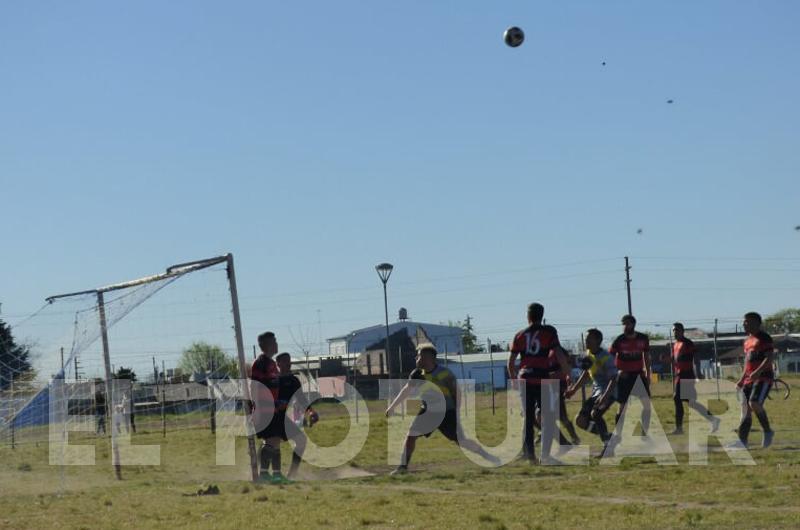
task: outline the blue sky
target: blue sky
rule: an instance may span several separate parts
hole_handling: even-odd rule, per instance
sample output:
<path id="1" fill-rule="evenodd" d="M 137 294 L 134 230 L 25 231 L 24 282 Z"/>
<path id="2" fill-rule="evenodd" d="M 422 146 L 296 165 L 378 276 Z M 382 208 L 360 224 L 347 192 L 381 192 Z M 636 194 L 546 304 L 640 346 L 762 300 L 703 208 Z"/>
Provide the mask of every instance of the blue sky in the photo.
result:
<path id="1" fill-rule="evenodd" d="M 383 319 L 383 299 L 373 265 L 388 260 L 397 266 L 390 283 L 390 313 L 405 305 L 415 319 L 439 322 L 473 316 L 479 336 L 505 342 L 523 322 L 525 301 L 542 300 L 567 339 L 589 325 L 614 323 L 625 309 L 622 256 L 633 257 L 634 309 L 641 322 L 729 320 L 752 308 L 767 313 L 796 303 L 800 294 L 800 244 L 797 179 L 800 76 L 797 2 L 479 2 L 375 2 L 46 2 L 4 3 L 0 8 L 0 167 L 5 252 L 0 265 L 2 316 L 11 323 L 40 306 L 45 296 L 151 274 L 173 263 L 232 251 L 236 257 L 247 343 L 262 328 L 311 337 L 332 336 Z M 502 45 L 502 29 L 514 23 L 526 30 L 526 44 L 514 50 Z M 165 351 L 179 350 L 185 338 L 164 335 Z M 210 280 L 191 292 L 216 292 Z M 284 339 L 281 344 L 294 352 L 299 341 Z"/>

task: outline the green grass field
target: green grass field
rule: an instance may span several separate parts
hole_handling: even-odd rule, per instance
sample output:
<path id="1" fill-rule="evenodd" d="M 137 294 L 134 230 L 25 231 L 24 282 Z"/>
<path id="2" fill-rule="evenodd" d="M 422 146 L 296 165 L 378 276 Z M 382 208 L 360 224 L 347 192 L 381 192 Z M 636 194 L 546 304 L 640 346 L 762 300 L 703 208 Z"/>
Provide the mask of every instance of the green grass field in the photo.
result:
<path id="1" fill-rule="evenodd" d="M 652 458 L 626 458 L 620 466 L 599 465 L 597 457 L 588 465 L 533 467 L 520 460 L 496 469 L 474 465 L 438 433 L 419 441 L 410 474 L 400 477 L 387 477 L 387 423 L 382 413 L 385 402 L 370 403 L 370 435 L 364 448 L 352 463 L 335 469 L 321 469 L 305 465 L 303 480 L 284 486 L 250 484 L 246 440 L 238 441 L 236 466 L 215 467 L 215 440 L 206 427 L 172 431 L 164 439 L 155 423 L 146 423 L 146 430 L 134 436 L 134 444 L 161 444 L 161 466 L 124 466 L 122 480 L 117 482 L 110 464 L 108 439 L 82 433 L 71 434 L 71 443 L 90 443 L 96 446 L 98 465 L 62 468 L 48 465 L 47 443 L 0 447 L 0 528 L 275 528 L 519 528 L 576 527 L 599 528 L 771 528 L 800 526 L 800 379 L 793 379 L 796 394 L 786 401 L 770 400 L 766 406 L 777 434 L 773 448 L 751 450 L 756 466 L 736 466 L 722 450 L 710 453 L 708 466 L 690 466 L 685 451 L 687 436 L 670 437 L 680 465 L 659 467 Z M 320 407 L 322 420 L 309 434 L 314 443 L 331 446 L 347 434 L 348 422 L 340 405 L 326 404 Z M 489 396 L 478 397 L 478 435 L 487 445 L 504 438 L 504 415 L 491 415 Z M 673 428 L 673 406 L 668 382 L 654 385 L 654 405 L 666 432 Z M 205 483 L 219 486 L 220 495 L 198 496 L 193 494 Z M 762 434 L 754 427 L 750 445 L 759 446 Z M 599 445 L 592 435 L 581 432 L 584 443 Z M 568 406 L 573 415 L 580 402 L 574 398 Z M 288 465 L 288 445 L 284 445 L 284 458 Z M 701 421 L 692 411 L 687 419 Z"/>

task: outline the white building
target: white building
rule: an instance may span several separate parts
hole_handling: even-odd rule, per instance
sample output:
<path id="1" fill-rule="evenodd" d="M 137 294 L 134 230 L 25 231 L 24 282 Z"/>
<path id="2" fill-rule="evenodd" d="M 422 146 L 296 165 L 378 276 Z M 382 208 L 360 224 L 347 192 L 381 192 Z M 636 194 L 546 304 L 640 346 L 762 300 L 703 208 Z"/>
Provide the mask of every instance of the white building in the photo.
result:
<path id="1" fill-rule="evenodd" d="M 409 337 L 416 337 L 417 327 L 422 326 L 434 343 L 437 349 L 441 353 L 455 354 L 462 353 L 462 329 L 458 327 L 446 326 L 433 324 L 413 322 L 409 320 L 389 324 L 389 334 L 393 335 L 399 331 L 405 329 Z M 356 330 L 344 335 L 327 339 L 329 356 L 336 356 L 347 357 L 365 352 L 371 346 L 385 340 L 386 334 L 385 325 L 377 325 Z"/>
<path id="2" fill-rule="evenodd" d="M 390 344 L 389 348 L 395 362 L 399 362 L 401 373 L 407 373 L 413 368 L 414 346 L 418 328 L 422 327 L 437 349 L 441 357 L 462 354 L 462 337 L 463 331 L 460 327 L 437 324 L 413 322 L 407 318 L 407 312 L 401 308 L 400 320 L 389 325 Z M 357 370 L 363 374 L 377 375 L 385 373 L 387 365 L 385 348 L 386 332 L 386 325 L 377 325 L 351 331 L 344 335 L 328 339 L 328 356 L 332 358 L 342 358 L 346 364 L 351 364 L 350 359 L 356 360 Z"/>
<path id="3" fill-rule="evenodd" d="M 508 376 L 506 367 L 510 352 L 506 352 L 483 353 L 460 355 L 438 355 L 438 362 L 450 369 L 458 379 L 474 380 L 476 391 L 489 390 L 494 382 L 494 389 L 506 389 Z"/>

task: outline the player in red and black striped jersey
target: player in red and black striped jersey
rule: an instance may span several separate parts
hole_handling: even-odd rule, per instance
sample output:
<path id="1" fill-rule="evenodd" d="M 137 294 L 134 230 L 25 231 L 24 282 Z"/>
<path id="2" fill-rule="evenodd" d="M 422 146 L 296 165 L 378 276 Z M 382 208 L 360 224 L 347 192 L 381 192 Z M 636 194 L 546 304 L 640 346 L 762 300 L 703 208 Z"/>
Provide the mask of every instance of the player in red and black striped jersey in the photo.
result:
<path id="1" fill-rule="evenodd" d="M 254 407 L 253 414 L 255 424 L 260 426 L 267 425 L 256 434 L 265 442 L 260 452 L 260 480 L 271 481 L 269 470 L 271 464 L 275 469 L 280 470 L 280 455 L 279 448 L 282 431 L 274 420 L 277 416 L 275 404 L 278 398 L 279 388 L 279 369 L 273 357 L 278 351 L 278 346 L 274 332 L 265 332 L 258 336 L 258 343 L 262 353 L 256 359 L 253 363 L 250 372 L 250 378 L 261 384 L 250 384 L 250 392 Z"/>
<path id="2" fill-rule="evenodd" d="M 695 347 L 693 341 L 685 337 L 685 329 L 682 323 L 674 322 L 672 331 L 675 341 L 672 346 L 671 359 L 673 370 L 673 385 L 674 389 L 673 396 L 675 407 L 675 416 L 676 428 L 671 434 L 678 435 L 683 433 L 683 426 L 684 412 L 683 401 L 688 401 L 689 406 L 706 418 L 710 418 L 713 433 L 718 429 L 719 419 L 711 417 L 707 408 L 697 402 L 696 391 L 693 384 L 696 379 L 695 368 Z"/>
<path id="3" fill-rule="evenodd" d="M 522 379 L 525 383 L 525 395 L 524 414 L 525 418 L 524 447 L 525 456 L 532 462 L 536 461 L 534 446 L 534 430 L 536 411 L 542 404 L 542 382 L 551 377 L 553 367 L 557 362 L 563 371 L 568 372 L 569 368 L 560 354 L 561 347 L 556 329 L 552 326 L 542 324 L 545 307 L 535 302 L 528 306 L 527 315 L 529 326 L 516 334 L 510 348 L 508 367 L 509 377 L 513 380 Z M 551 440 L 543 436 L 543 446 L 541 454 L 546 457 L 550 454 Z M 516 357 L 521 357 L 517 367 Z"/>
<path id="4" fill-rule="evenodd" d="M 617 380 L 617 398 L 619 402 L 619 410 L 615 421 L 619 422 L 624 408 L 637 381 L 642 381 L 648 399 L 650 395 L 650 384 L 651 366 L 649 348 L 649 339 L 646 335 L 635 330 L 636 320 L 633 315 L 624 315 L 621 320 L 623 327 L 623 333 L 616 338 L 609 349 L 610 353 L 615 356 L 615 365 L 618 369 Z M 649 427 L 651 411 L 649 399 L 643 401 L 643 409 L 641 421 L 643 431 L 645 436 Z"/>
<path id="5" fill-rule="evenodd" d="M 765 448 L 771 445 L 774 434 L 771 428 L 767 414 L 764 408 L 764 402 L 768 395 L 774 380 L 773 363 L 774 347 L 772 337 L 761 329 L 762 319 L 758 313 L 751 312 L 744 315 L 744 329 L 748 335 L 744 342 L 745 365 L 743 373 L 737 385 L 742 388 L 746 401 L 739 429 L 739 438 L 746 447 L 752 423 L 752 414 L 754 413 L 762 427 L 764 434 L 761 446 Z"/>

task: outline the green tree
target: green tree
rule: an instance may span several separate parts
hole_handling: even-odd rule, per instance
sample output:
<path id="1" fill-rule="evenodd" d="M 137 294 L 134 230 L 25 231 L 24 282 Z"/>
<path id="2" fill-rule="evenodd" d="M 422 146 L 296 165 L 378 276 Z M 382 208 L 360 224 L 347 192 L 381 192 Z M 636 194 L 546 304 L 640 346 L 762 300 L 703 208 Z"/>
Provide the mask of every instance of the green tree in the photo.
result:
<path id="1" fill-rule="evenodd" d="M 474 332 L 474 328 L 471 317 L 468 314 L 464 322 L 459 322 L 458 326 L 462 328 L 462 339 L 463 351 L 465 354 L 472 353 L 480 353 L 485 351 L 484 346 L 478 343 L 478 339 Z"/>
<path id="2" fill-rule="evenodd" d="M 120 367 L 114 375 L 114 379 L 128 379 L 132 382 L 134 382 L 138 379 L 136 375 L 132 368 Z"/>
<path id="3" fill-rule="evenodd" d="M 217 375 L 227 375 L 231 377 L 238 377 L 238 370 L 236 358 L 227 355 L 220 346 L 210 344 L 201 341 L 192 343 L 189 347 L 184 350 L 181 357 L 178 366 L 184 374 L 189 375 L 198 372 L 205 372 L 213 370 Z"/>
<path id="4" fill-rule="evenodd" d="M 800 333 L 800 308 L 786 308 L 767 316 L 764 321 L 764 325 L 765 329 L 768 333 L 775 334 L 796 333 Z"/>
<path id="5" fill-rule="evenodd" d="M 16 343 L 12 334 L 11 329 L 4 321 L 0 320 L 0 390 L 6 389 L 15 381 L 29 381 L 35 378 L 35 372 L 32 367 L 30 358 L 31 352 L 27 346 Z"/>

